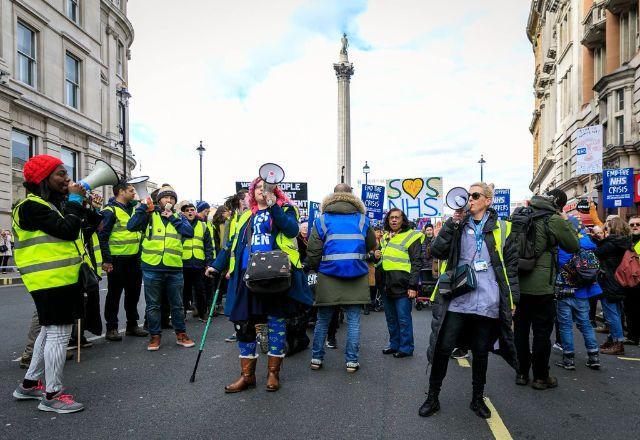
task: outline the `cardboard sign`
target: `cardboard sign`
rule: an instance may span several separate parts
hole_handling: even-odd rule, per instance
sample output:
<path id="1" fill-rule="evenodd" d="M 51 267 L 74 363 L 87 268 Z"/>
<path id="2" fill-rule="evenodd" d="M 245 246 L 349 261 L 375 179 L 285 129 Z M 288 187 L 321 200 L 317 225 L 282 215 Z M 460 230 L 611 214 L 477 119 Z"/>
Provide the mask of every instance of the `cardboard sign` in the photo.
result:
<path id="1" fill-rule="evenodd" d="M 492 207 L 496 210 L 500 218 L 505 219 L 510 216 L 510 189 L 495 189 Z"/>
<path id="2" fill-rule="evenodd" d="M 306 182 L 283 182 L 278 185 L 289 199 L 297 206 L 301 217 L 306 217 L 308 214 L 308 187 Z M 236 182 L 236 193 L 242 189 L 247 189 L 248 191 L 251 182 L 245 181 L 241 182 Z"/>
<path id="3" fill-rule="evenodd" d="M 367 215 L 370 219 L 379 221 L 383 219 L 385 186 L 367 185 L 362 184 L 362 194 L 361 198 L 365 206 Z"/>
<path id="4" fill-rule="evenodd" d="M 603 170 L 603 198 L 604 208 L 611 208 L 628 207 L 633 206 L 634 200 L 634 189 L 633 168 L 623 168 L 621 169 L 615 169 Z"/>
<path id="5" fill-rule="evenodd" d="M 417 178 L 393 179 L 387 181 L 387 191 L 388 209 L 399 208 L 406 214 L 409 219 L 416 219 L 424 217 L 441 217 L 443 210 L 443 182 L 441 177 L 422 177 Z"/>
<path id="6" fill-rule="evenodd" d="M 576 143 L 577 147 L 576 154 L 576 174 L 579 175 L 597 173 L 602 173 L 603 139 L 603 134 L 602 125 L 593 125 L 576 130 Z"/>

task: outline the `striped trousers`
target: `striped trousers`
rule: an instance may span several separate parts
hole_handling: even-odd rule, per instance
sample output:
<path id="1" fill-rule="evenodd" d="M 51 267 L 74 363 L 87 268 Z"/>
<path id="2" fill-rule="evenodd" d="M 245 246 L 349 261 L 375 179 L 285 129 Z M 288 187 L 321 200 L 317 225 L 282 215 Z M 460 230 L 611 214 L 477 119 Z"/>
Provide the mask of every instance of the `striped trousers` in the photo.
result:
<path id="1" fill-rule="evenodd" d="M 66 352 L 72 329 L 72 324 L 67 325 L 56 325 L 42 326 L 40 332 L 35 342 L 31 362 L 28 370 L 25 376 L 25 379 L 34 381 L 41 380 L 44 375 L 46 386 L 46 392 L 50 393 L 59 392 L 62 388 L 62 382 L 63 370 L 66 358 Z"/>

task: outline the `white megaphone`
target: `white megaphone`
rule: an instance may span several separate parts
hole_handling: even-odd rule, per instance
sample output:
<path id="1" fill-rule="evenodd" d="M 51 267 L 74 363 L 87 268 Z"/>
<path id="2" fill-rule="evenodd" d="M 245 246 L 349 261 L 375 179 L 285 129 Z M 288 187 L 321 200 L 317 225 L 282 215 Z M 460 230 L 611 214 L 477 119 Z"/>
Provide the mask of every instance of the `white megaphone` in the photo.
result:
<path id="1" fill-rule="evenodd" d="M 142 176 L 136 177 L 131 179 L 126 182 L 133 186 L 138 196 L 140 201 L 144 201 L 151 197 L 148 192 L 147 187 L 147 181 L 149 180 L 149 176 Z"/>
<path id="2" fill-rule="evenodd" d="M 450 208 L 454 210 L 458 210 L 462 209 L 466 211 L 469 206 L 469 196 L 468 192 L 465 188 L 459 187 L 453 187 L 447 194 L 445 200 L 446 205 Z"/>
<path id="3" fill-rule="evenodd" d="M 279 165 L 272 163 L 265 163 L 260 167 L 259 171 L 259 175 L 261 179 L 265 182 L 264 187 L 264 193 L 273 193 L 274 190 L 277 184 L 281 183 L 285 177 L 285 173 L 283 169 Z M 268 201 L 268 206 L 271 206 L 271 201 Z"/>
<path id="4" fill-rule="evenodd" d="M 78 182 L 86 191 L 90 191 L 99 187 L 106 185 L 116 185 L 119 181 L 117 173 L 109 164 L 102 160 L 98 159 L 92 172 L 86 177 Z"/>

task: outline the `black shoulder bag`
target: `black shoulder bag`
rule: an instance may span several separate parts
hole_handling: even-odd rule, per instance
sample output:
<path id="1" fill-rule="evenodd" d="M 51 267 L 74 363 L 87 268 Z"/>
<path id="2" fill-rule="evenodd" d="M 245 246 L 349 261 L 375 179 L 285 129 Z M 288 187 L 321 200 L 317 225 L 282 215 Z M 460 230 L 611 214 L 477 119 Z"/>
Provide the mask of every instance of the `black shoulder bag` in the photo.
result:
<path id="1" fill-rule="evenodd" d="M 468 264 L 464 264 L 453 268 L 449 268 L 437 279 L 438 290 L 445 299 L 453 299 L 473 291 L 477 288 L 477 278 L 474 269 Z M 449 256 L 447 262 L 452 263 L 454 259 L 454 242 L 461 240 L 460 229 L 460 225 L 456 225 L 454 237 L 451 244 Z"/>

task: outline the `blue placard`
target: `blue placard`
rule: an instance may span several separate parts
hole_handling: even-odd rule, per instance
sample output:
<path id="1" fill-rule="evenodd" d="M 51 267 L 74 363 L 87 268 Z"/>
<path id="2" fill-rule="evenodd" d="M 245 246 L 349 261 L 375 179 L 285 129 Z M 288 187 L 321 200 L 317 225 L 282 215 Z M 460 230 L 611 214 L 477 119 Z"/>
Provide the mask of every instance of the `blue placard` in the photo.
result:
<path id="1" fill-rule="evenodd" d="M 310 238 L 313 225 L 313 223 L 316 217 L 317 217 L 320 210 L 320 204 L 321 203 L 309 201 L 308 234 L 308 238 L 309 236 Z"/>
<path id="2" fill-rule="evenodd" d="M 633 185 L 634 183 L 633 168 L 623 168 L 619 169 L 607 169 L 603 170 L 603 190 L 604 208 L 610 208 L 629 207 L 633 206 L 634 190 Z"/>
<path id="3" fill-rule="evenodd" d="M 368 217 L 372 220 L 382 221 L 383 217 L 385 186 L 367 185 L 362 184 L 362 198 Z"/>
<path id="4" fill-rule="evenodd" d="M 500 218 L 505 219 L 510 216 L 510 189 L 495 189 L 492 207 L 496 210 Z"/>

